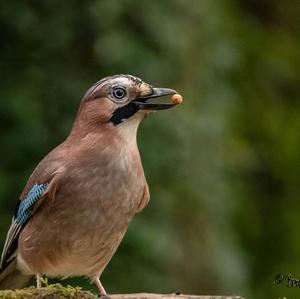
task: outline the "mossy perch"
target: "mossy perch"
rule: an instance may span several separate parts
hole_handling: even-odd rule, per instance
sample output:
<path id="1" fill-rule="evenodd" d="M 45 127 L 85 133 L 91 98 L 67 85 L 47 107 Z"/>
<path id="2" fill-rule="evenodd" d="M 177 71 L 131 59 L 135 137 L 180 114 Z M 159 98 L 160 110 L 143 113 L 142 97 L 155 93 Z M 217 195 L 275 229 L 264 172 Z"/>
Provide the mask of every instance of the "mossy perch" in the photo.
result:
<path id="1" fill-rule="evenodd" d="M 100 298 L 88 291 L 84 291 L 79 287 L 72 288 L 71 286 L 65 287 L 59 284 L 54 284 L 43 288 L 39 289 L 32 287 L 13 291 L 7 290 L 0 291 L 0 299 L 93 299 Z M 236 296 L 202 296 L 194 295 L 172 294 L 164 294 L 142 293 L 136 294 L 117 294 L 113 295 L 103 296 L 103 298 L 110 299 L 243 299 L 242 297 Z"/>
<path id="2" fill-rule="evenodd" d="M 72 288 L 71 286 L 65 287 L 59 284 L 54 284 L 38 289 L 34 288 L 36 287 L 32 287 L 11 291 L 13 290 L 4 290 L 0 291 L 0 299 L 80 299 L 93 299 L 97 298 L 97 296 L 88 291 L 84 291 L 79 287 Z"/>

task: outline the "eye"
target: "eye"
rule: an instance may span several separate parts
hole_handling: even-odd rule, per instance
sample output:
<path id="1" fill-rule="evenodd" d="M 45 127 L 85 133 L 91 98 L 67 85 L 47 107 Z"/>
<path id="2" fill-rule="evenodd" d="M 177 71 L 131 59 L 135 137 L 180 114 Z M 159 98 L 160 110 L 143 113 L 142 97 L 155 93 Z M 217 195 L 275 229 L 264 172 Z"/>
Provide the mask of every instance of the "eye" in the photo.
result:
<path id="1" fill-rule="evenodd" d="M 122 87 L 117 87 L 111 90 L 113 91 L 111 93 L 112 97 L 118 100 L 120 100 L 124 98 L 125 96 L 126 98 L 127 93 L 126 89 Z"/>

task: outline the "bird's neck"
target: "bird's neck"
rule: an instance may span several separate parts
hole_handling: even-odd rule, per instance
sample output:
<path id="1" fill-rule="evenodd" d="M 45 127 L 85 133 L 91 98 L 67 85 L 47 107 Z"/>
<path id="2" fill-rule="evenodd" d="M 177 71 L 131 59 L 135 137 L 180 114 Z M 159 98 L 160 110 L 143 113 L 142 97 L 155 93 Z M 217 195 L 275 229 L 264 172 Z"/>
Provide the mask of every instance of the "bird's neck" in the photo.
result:
<path id="1" fill-rule="evenodd" d="M 145 113 L 140 111 L 136 113 L 131 117 L 125 120 L 118 124 L 111 123 L 109 114 L 105 115 L 101 114 L 97 106 L 95 107 L 93 106 L 97 103 L 91 102 L 86 105 L 81 106 L 79 110 L 68 139 L 77 140 L 83 139 L 88 135 L 105 135 L 104 138 L 110 139 L 115 138 L 119 138 L 124 144 L 136 144 L 136 138 L 138 126 L 145 116 Z"/>
<path id="2" fill-rule="evenodd" d="M 68 139 L 81 139 L 90 134 L 94 134 L 101 131 L 103 127 L 109 127 L 108 119 L 105 119 L 97 107 L 95 102 L 90 102 L 88 103 L 82 103 L 79 109 L 71 131 Z"/>
<path id="3" fill-rule="evenodd" d="M 89 157 L 87 158 L 94 162 L 89 167 L 97 169 L 102 169 L 104 165 L 111 170 L 111 174 L 118 176 L 122 176 L 127 177 L 129 171 L 133 175 L 144 176 L 139 152 L 137 144 L 137 131 L 141 118 L 135 117 L 116 126 L 111 123 L 101 124 L 100 127 L 89 132 L 84 128 L 85 124 L 78 123 L 73 128 L 72 132 L 64 143 L 63 148 L 67 148 L 68 152 L 74 150 L 75 154 L 69 159 L 82 159 L 80 157 Z M 80 128 L 80 134 L 76 131 Z"/>

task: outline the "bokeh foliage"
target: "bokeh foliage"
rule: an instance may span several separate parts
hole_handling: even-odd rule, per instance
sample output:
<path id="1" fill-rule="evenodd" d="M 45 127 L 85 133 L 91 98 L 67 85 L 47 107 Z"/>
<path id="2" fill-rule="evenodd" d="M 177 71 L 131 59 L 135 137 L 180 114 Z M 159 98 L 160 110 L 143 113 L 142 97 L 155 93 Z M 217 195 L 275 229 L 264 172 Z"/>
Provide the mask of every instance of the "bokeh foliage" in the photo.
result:
<path id="1" fill-rule="evenodd" d="M 300 6 L 299 1 L 224 0 L 220 1 L 144 0 L 28 1 L 1 1 L 0 6 L 1 59 L 0 120 L 1 154 L 0 173 L 0 233 L 3 241 L 19 194 L 31 172 L 42 157 L 65 138 L 71 127 L 81 96 L 92 83 L 105 76 L 118 73 L 134 74 L 155 85 L 175 88 L 184 95 L 185 104 L 174 110 L 156 114 L 148 118 L 139 131 L 139 145 L 152 196 L 149 206 L 135 218 L 119 249 L 101 278 L 109 292 L 140 292 L 138 291 L 237 294 L 252 298 L 273 298 L 280 295 L 297 296 L 299 289 L 290 290 L 272 283 L 276 273 L 290 273 L 299 278 L 300 246 L 298 235 L 300 227 L 299 183 L 300 171 L 300 100 L 299 24 Z M 85 280 L 76 280 L 75 283 L 89 287 Z"/>

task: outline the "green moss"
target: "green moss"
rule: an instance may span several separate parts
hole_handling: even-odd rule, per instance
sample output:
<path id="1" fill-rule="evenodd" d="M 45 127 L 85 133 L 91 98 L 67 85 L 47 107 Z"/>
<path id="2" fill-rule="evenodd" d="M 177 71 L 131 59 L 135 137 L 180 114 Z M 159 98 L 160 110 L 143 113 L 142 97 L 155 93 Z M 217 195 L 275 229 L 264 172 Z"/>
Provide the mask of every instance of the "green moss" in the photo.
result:
<path id="1" fill-rule="evenodd" d="M 36 287 L 31 287 L 18 290 L 10 291 L 12 290 L 6 290 L 0 291 L 0 299 L 30 299 L 34 298 L 39 299 L 80 299 L 93 299 L 97 298 L 97 296 L 88 291 L 84 291 L 79 287 L 73 287 L 69 286 L 65 287 L 59 284 L 54 284 L 38 289 L 34 288 Z"/>

